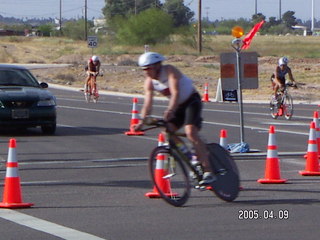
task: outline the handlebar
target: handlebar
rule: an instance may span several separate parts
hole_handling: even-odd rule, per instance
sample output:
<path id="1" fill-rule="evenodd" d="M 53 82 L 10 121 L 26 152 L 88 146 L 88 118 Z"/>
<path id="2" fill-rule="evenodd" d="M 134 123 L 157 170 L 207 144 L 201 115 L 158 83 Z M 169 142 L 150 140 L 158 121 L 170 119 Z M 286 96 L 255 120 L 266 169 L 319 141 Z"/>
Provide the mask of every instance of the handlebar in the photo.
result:
<path id="1" fill-rule="evenodd" d="M 288 87 L 298 88 L 298 87 L 296 83 L 289 82 L 285 84 L 287 88 Z"/>
<path id="2" fill-rule="evenodd" d="M 186 134 L 181 132 L 174 132 L 169 130 L 168 127 L 168 122 L 162 119 L 160 119 L 153 117 L 145 117 L 143 121 L 144 124 L 151 127 L 142 130 L 145 131 L 161 127 L 165 128 L 167 133 L 173 134 L 173 135 L 182 137 L 186 137 Z"/>
<path id="3" fill-rule="evenodd" d="M 153 117 L 147 117 L 145 118 L 144 118 L 143 122 L 145 125 L 159 127 L 166 127 L 167 123 L 167 122 L 162 119 L 158 119 Z"/>

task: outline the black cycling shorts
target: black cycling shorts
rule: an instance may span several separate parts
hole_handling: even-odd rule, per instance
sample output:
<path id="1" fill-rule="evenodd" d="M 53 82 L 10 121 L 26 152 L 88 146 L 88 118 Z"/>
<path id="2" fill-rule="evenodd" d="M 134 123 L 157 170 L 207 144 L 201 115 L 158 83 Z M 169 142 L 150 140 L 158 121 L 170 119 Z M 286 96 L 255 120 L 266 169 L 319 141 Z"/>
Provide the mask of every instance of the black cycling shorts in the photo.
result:
<path id="1" fill-rule="evenodd" d="M 170 122 L 174 124 L 177 128 L 181 128 L 184 125 L 190 125 L 188 124 L 195 125 L 200 131 L 202 124 L 202 119 L 201 115 L 202 107 L 202 103 L 200 95 L 196 92 L 197 93 L 192 94 L 184 103 L 180 104 L 176 110 L 174 116 L 175 114 L 174 118 L 169 121 Z"/>

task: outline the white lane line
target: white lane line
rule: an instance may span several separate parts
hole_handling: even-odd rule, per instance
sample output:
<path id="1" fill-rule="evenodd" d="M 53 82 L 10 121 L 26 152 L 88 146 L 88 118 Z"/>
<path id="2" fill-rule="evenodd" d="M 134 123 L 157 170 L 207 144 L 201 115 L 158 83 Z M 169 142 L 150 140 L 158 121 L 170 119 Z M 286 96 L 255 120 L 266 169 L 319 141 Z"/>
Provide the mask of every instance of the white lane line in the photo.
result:
<path id="1" fill-rule="evenodd" d="M 83 232 L 70 228 L 60 225 L 44 220 L 31 216 L 15 211 L 8 209 L 0 209 L 0 217 L 7 220 L 33 229 L 62 238 L 66 240 L 107 240 L 84 232 Z"/>
<path id="2" fill-rule="evenodd" d="M 62 106 L 58 106 L 62 108 L 73 109 L 84 110 L 89 111 L 102 112 L 120 114 L 131 115 L 131 113 L 128 113 L 116 111 L 112 111 L 95 109 L 83 108 L 76 107 Z M 228 124 L 219 122 L 215 122 L 203 121 L 204 124 L 215 125 L 222 126 L 226 126 L 239 128 L 239 124 Z M 307 132 L 296 132 L 284 130 L 280 130 L 280 129 L 276 131 L 278 132 L 287 133 L 289 134 L 304 135 L 308 136 L 310 134 Z M 255 130 L 258 130 L 269 131 L 269 128 L 267 127 L 259 127 L 247 125 L 248 126 L 244 126 L 244 128 Z M 157 117 L 159 116 L 154 116 Z"/>
<path id="3" fill-rule="evenodd" d="M 220 125 L 224 126 L 235 127 L 239 128 L 239 124 L 230 124 L 215 122 L 210 122 L 204 121 L 202 122 L 211 125 Z M 304 135 L 308 136 L 309 134 L 310 133 L 302 132 L 296 132 L 285 130 L 277 129 L 276 132 L 280 132 L 284 133 L 300 135 Z M 269 129 L 268 127 L 264 127 L 248 126 L 249 125 L 243 127 L 248 129 L 255 130 L 269 131 Z"/>

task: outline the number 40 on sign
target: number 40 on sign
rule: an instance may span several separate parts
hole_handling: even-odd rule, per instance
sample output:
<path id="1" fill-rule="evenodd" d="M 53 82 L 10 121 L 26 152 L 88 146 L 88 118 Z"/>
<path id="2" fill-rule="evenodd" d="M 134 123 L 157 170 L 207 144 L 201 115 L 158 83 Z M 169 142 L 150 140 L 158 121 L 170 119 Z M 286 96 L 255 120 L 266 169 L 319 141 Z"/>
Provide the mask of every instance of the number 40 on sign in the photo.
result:
<path id="1" fill-rule="evenodd" d="M 96 48 L 98 45 L 98 40 L 97 36 L 88 36 L 87 41 L 88 47 L 91 48 Z"/>

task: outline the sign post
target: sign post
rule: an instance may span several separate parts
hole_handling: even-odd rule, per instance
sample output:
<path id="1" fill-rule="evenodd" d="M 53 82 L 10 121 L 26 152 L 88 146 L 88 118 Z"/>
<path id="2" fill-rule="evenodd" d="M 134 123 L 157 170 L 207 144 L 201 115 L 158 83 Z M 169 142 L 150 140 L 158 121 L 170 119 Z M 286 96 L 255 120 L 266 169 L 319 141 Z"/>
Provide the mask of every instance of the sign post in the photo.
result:
<path id="1" fill-rule="evenodd" d="M 97 48 L 98 46 L 98 40 L 97 36 L 88 36 L 87 39 L 87 44 L 88 48 L 91 48 L 92 50 L 92 56 L 93 54 L 93 48 Z"/>
<path id="2" fill-rule="evenodd" d="M 235 38 L 232 42 L 231 46 L 235 49 L 235 53 L 222 53 L 220 57 L 221 63 L 221 90 L 223 94 L 223 100 L 228 101 L 238 101 L 239 105 L 240 119 L 240 138 L 241 144 L 244 143 L 244 127 L 243 108 L 242 89 L 254 89 L 258 88 L 258 68 L 257 53 L 253 52 L 249 53 L 241 53 L 243 42 L 240 38 L 243 36 L 244 32 L 242 28 L 237 26 L 232 29 L 232 34 Z"/>

